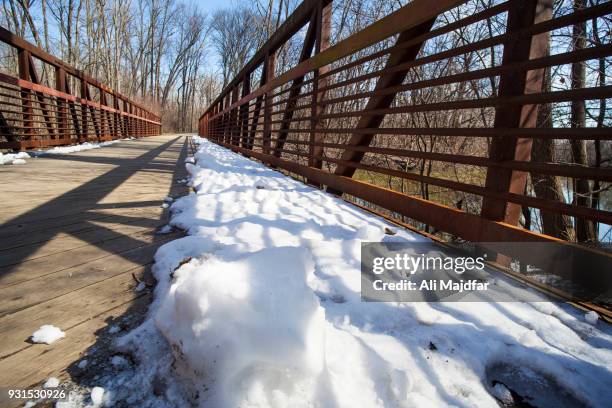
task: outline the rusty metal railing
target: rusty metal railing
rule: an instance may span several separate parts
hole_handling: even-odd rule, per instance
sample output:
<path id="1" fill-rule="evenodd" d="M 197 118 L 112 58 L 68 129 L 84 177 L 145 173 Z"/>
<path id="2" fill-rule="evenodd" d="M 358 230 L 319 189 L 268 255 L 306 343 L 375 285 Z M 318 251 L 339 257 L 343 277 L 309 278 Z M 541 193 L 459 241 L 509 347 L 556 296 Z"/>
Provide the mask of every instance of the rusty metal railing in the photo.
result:
<path id="1" fill-rule="evenodd" d="M 557 148 L 567 147 L 571 140 L 595 141 L 608 147 L 612 134 L 605 122 L 579 128 L 558 118 L 569 114 L 572 101 L 598 102 L 612 97 L 612 86 L 587 80 L 582 88 L 569 87 L 569 81 L 546 86 L 548 69 L 611 57 L 612 47 L 609 43 L 589 43 L 583 49 L 552 47 L 550 34 L 611 14 L 612 3 L 608 2 L 553 17 L 552 0 L 510 0 L 490 7 L 464 0 L 416 0 L 330 47 L 331 0 L 305 0 L 199 118 L 199 134 L 221 145 L 302 178 L 329 191 L 409 220 L 424 230 L 475 242 L 537 241 L 562 243 L 570 237 L 553 237 L 524 224 L 525 218 L 542 211 L 568 217 L 571 226 L 584 219 L 603 229 L 612 223 L 612 212 L 604 206 L 585 205 L 580 199 L 571 202 L 535 194 L 528 175 L 554 176 L 571 186 L 577 179 L 596 183 L 604 191 L 612 180 L 610 160 L 594 165 L 579 164 L 564 156 L 537 161 L 533 159 L 534 143 L 551 140 Z M 307 25 L 300 58 L 293 66 L 275 75 L 277 51 Z M 545 108 L 555 113 L 554 118 L 538 118 Z M 528 262 L 538 254 L 522 254 L 515 254 Z M 461 38 L 468 32 L 481 34 L 477 39 Z M 256 72 L 260 78 L 258 88 L 251 90 Z"/>
<path id="2" fill-rule="evenodd" d="M 157 135 L 161 134 L 161 125 L 159 117 L 142 106 L 49 54 L 0 26 L 0 42 L 7 44 L 14 55 L 5 55 L 6 58 L 15 58 L 18 69 L 18 77 L 0 73 L 0 149 L 23 149 L 65 145 L 90 141 L 104 141 L 130 137 L 139 137 Z M 36 65 L 50 69 L 54 79 L 54 88 L 42 84 L 40 71 Z"/>

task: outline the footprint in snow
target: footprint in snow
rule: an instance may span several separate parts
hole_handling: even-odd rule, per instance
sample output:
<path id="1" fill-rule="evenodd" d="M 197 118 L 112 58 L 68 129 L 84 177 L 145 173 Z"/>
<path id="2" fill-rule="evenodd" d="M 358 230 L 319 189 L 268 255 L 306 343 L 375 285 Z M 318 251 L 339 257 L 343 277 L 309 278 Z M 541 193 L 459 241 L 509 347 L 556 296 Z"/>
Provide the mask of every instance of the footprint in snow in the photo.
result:
<path id="1" fill-rule="evenodd" d="M 536 368 L 504 362 L 494 362 L 485 368 L 485 380 L 488 391 L 505 407 L 532 407 L 547 408 L 578 407 L 587 405 L 567 390 L 552 376 L 540 371 Z"/>

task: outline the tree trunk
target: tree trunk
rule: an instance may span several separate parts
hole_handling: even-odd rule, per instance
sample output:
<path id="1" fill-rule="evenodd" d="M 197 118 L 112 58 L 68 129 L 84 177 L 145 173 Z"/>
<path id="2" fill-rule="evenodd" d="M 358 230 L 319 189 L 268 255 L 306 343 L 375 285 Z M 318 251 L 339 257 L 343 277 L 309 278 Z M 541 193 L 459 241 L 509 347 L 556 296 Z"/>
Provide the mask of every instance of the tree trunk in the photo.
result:
<path id="1" fill-rule="evenodd" d="M 585 179 L 575 179 L 574 184 L 574 204 L 579 206 L 590 207 L 591 195 L 592 191 L 589 181 Z M 580 218 L 576 218 L 576 241 L 583 242 L 596 241 L 597 237 L 595 233 L 594 223 L 592 221 Z M 584 100 L 574 100 L 571 105 L 571 124 L 572 128 L 583 128 L 586 124 L 586 109 Z M 572 139 L 570 142 L 574 163 L 579 165 L 588 166 L 588 160 L 585 140 Z M 585 61 L 580 61 L 572 64 L 571 75 L 571 89 L 583 89 L 585 85 Z M 580 50 L 586 48 L 586 21 L 573 25 L 572 39 L 574 51 Z M 574 11 L 580 11 L 586 7 L 586 0 L 574 0 Z"/>
<path id="2" fill-rule="evenodd" d="M 598 76 L 599 74 L 598 85 L 601 87 L 606 86 L 606 61 L 605 57 L 600 57 L 598 61 Z M 591 204 L 593 209 L 599 209 L 601 184 L 599 180 L 595 180 L 593 188 L 592 200 Z M 599 105 L 599 113 L 597 119 L 597 127 L 600 128 L 604 127 L 604 123 L 607 107 L 606 98 L 601 98 Z M 601 141 L 597 139 L 594 143 L 595 153 L 595 160 L 594 167 L 598 168 L 601 167 L 602 162 L 601 149 Z M 602 42 L 599 33 L 597 18 L 592 19 L 593 39 L 596 46 L 601 46 Z M 595 233 L 599 236 L 598 224 L 595 224 Z"/>
<path id="3" fill-rule="evenodd" d="M 543 233 L 557 238 L 568 240 L 573 240 L 574 234 L 571 218 L 560 213 L 540 210 L 540 215 L 541 225 Z M 534 192 L 537 198 L 565 203 L 562 184 L 558 176 L 531 173 L 531 179 Z M 533 140 L 531 159 L 534 162 L 539 162 L 550 163 L 555 161 L 555 144 L 553 139 L 543 139 L 537 138 Z M 552 128 L 552 108 L 551 104 L 543 104 L 538 108 L 537 128 Z M 543 92 L 551 92 L 551 71 L 549 66 L 544 73 Z M 548 49 L 550 46 L 550 42 L 548 42 Z"/>

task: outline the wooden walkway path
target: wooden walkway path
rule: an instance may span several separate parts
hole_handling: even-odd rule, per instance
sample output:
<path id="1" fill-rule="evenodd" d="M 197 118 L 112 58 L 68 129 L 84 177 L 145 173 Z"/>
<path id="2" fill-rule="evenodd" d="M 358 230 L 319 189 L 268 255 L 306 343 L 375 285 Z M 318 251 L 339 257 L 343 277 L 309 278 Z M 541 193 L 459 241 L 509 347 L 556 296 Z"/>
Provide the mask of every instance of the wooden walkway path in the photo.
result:
<path id="1" fill-rule="evenodd" d="M 0 210 L 0 334 L 0 387 L 26 387 L 38 385 L 50 376 L 65 377 L 86 350 L 109 336 L 108 327 L 126 314 L 135 313 L 141 317 L 151 297 L 150 290 L 134 291 L 137 282 L 132 275 L 145 279 L 155 251 L 161 244 L 177 237 L 178 233 L 162 235 L 155 233 L 157 228 L 166 224 L 168 211 L 161 207 L 164 198 L 169 195 L 176 197 L 187 193 L 186 187 L 176 181 L 185 177 L 184 160 L 188 152 L 187 138 L 175 135 L 165 135 L 121 142 L 102 148 L 76 153 L 31 159 L 23 166 L 0 166 L 0 194 L 2 198 Z M 66 337 L 50 345 L 29 343 L 29 336 L 43 324 L 53 324 L 66 332 Z"/>

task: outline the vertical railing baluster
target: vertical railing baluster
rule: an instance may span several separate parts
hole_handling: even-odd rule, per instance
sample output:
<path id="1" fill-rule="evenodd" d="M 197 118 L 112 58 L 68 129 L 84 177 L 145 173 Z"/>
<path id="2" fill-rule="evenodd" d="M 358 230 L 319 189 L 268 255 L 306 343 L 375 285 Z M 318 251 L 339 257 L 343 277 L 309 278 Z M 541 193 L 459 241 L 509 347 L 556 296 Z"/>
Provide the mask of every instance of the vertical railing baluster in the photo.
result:
<path id="1" fill-rule="evenodd" d="M 507 21 L 507 33 L 511 34 L 552 18 L 553 0 L 511 0 Z M 529 35 L 511 36 L 504 44 L 502 65 L 514 64 L 531 59 L 545 57 L 548 53 L 548 32 L 533 36 Z M 541 92 L 544 78 L 544 69 L 526 71 L 512 70 L 500 76 L 498 97 L 504 98 L 532 93 Z M 530 161 L 532 140 L 513 136 L 503 135 L 493 136 L 489 151 L 489 158 L 493 161 L 506 161 L 511 160 Z M 485 185 L 486 190 L 496 193 L 504 193 L 524 194 L 528 173 L 495 166 L 488 167 Z M 494 128 L 531 128 L 536 127 L 538 105 L 524 105 L 508 104 L 496 107 Z M 521 206 L 498 198 L 483 197 L 481 216 L 494 221 L 502 221 L 512 225 L 517 225 L 521 215 Z"/>
<path id="2" fill-rule="evenodd" d="M 326 77 L 322 79 L 319 77 L 329 71 L 329 65 L 313 70 L 313 83 L 312 81 L 313 93 L 311 103 L 311 132 L 309 135 L 309 146 L 308 165 L 318 169 L 322 168 L 322 161 L 320 157 L 323 155 L 323 147 L 317 144 L 324 142 L 324 133 L 315 132 L 317 129 L 321 129 L 323 124 L 318 117 L 326 110 L 322 104 L 325 94 L 318 89 L 325 87 L 327 83 Z M 331 24 L 331 3 L 324 7 L 320 1 L 317 7 L 316 22 L 316 30 L 315 55 L 328 48 L 330 44 Z M 307 181 L 311 184 L 318 186 L 318 184 L 311 181 Z"/>
<path id="3" fill-rule="evenodd" d="M 264 115 L 263 144 L 263 154 L 270 154 L 270 150 L 272 133 L 272 128 L 271 124 L 272 118 L 272 106 L 273 100 L 272 95 L 274 92 L 274 88 L 268 90 L 264 95 L 263 101 L 264 105 Z M 275 75 L 275 53 L 268 51 L 265 58 L 264 63 L 266 67 L 266 85 L 271 82 Z"/>
<path id="4" fill-rule="evenodd" d="M 241 105 L 239 110 L 240 136 L 240 147 L 246 147 L 248 134 L 249 122 L 249 101 Z M 250 94 L 251 90 L 251 73 L 247 72 L 242 82 L 242 91 L 241 96 L 243 98 Z"/>
<path id="5" fill-rule="evenodd" d="M 67 113 L 66 102 L 63 98 L 57 96 L 57 114 L 58 138 L 61 139 L 66 138 L 69 132 L 68 129 Z M 66 93 L 66 79 L 65 72 L 63 68 L 58 66 L 59 67 L 55 67 L 55 89 L 63 93 Z"/>
<path id="6" fill-rule="evenodd" d="M 234 145 L 238 145 L 239 129 L 238 123 L 239 119 L 238 114 L 238 107 L 231 109 L 230 114 L 230 144 Z M 232 89 L 231 101 L 231 105 L 237 102 L 238 98 L 239 91 L 238 84 Z"/>
<path id="7" fill-rule="evenodd" d="M 23 128 L 22 130 L 23 134 L 22 136 L 25 141 L 33 140 L 33 112 L 31 96 L 31 91 L 22 88 L 20 92 L 22 108 L 22 122 Z M 18 62 L 19 78 L 25 81 L 30 81 L 30 52 L 19 48 L 18 53 Z"/>

